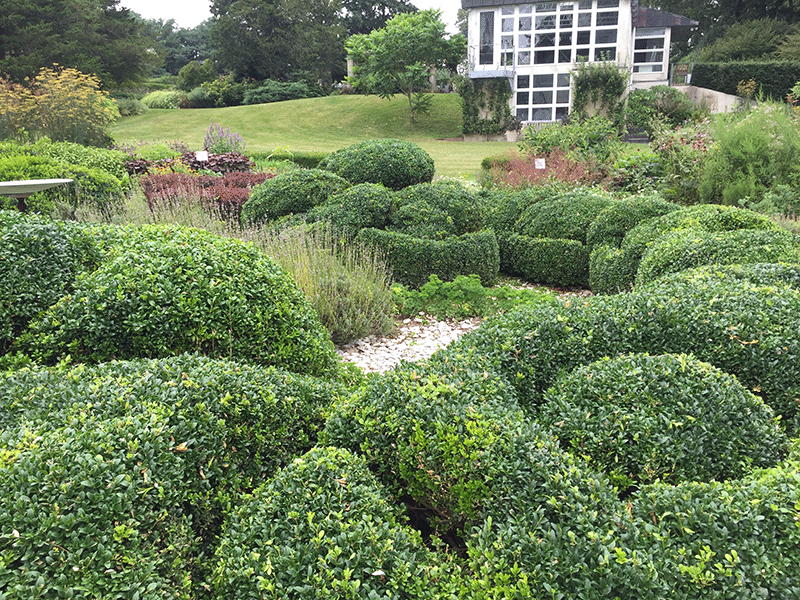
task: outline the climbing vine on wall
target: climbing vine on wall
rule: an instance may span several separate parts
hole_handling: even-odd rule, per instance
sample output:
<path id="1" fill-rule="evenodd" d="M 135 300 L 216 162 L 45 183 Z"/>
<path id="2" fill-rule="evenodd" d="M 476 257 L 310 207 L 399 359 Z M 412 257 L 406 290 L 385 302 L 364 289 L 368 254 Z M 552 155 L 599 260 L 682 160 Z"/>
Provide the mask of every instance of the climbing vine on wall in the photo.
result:
<path id="1" fill-rule="evenodd" d="M 462 100 L 462 112 L 463 118 L 462 131 L 463 135 L 501 135 L 509 130 L 519 131 L 520 123 L 511 113 L 509 102 L 512 93 L 510 84 L 507 78 L 472 79 L 465 77 L 460 77 L 456 84 Z"/>
<path id="2" fill-rule="evenodd" d="M 594 105 L 618 126 L 622 124 L 624 115 L 625 97 L 630 77 L 628 69 L 621 68 L 613 62 L 604 62 L 591 63 L 581 62 L 572 73 L 573 84 L 572 115 L 580 119 L 587 118 L 590 105 Z"/>

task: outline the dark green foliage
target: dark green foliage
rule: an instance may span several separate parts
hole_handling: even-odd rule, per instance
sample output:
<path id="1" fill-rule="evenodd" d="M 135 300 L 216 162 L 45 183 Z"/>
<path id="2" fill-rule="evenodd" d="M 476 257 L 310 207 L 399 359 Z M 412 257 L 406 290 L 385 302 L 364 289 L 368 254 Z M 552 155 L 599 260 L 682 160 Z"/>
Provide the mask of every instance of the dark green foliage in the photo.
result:
<path id="1" fill-rule="evenodd" d="M 382 229 L 387 225 L 390 212 L 392 208 L 393 197 L 392 192 L 380 184 L 362 183 L 346 189 L 333 195 L 323 204 L 312 209 L 308 214 L 309 220 L 330 220 L 333 225 L 346 230 L 353 235 L 362 229 L 371 227 Z"/>
<path id="2" fill-rule="evenodd" d="M 667 201 L 656 195 L 649 196 L 633 196 L 608 204 L 596 217 L 590 224 L 586 237 L 586 243 L 591 253 L 599 245 L 609 245 L 619 248 L 627 232 L 641 222 L 651 218 L 658 217 L 682 208 L 678 205 Z"/>
<path id="3" fill-rule="evenodd" d="M 0 575 L 0 589 L 8 582 L 33 589 L 38 575 L 56 589 L 88 585 L 93 596 L 107 595 L 128 585 L 142 597 L 157 599 L 189 587 L 191 570 L 197 577 L 199 550 L 215 545 L 224 510 L 242 493 L 252 489 L 314 444 L 329 405 L 342 390 L 325 382 L 271 368 L 263 368 L 193 356 L 179 356 L 156 361 L 113 362 L 95 367 L 80 366 L 70 369 L 24 370 L 0 376 L 0 422 L 5 433 L 0 440 L 0 487 L 7 502 L 0 511 L 0 523 L 9 543 L 0 542 L 7 568 Z M 20 533 L 12 542 L 12 528 Z"/>
<path id="4" fill-rule="evenodd" d="M 273 481 L 255 491 L 233 514 L 218 548 L 214 582 L 215 597 L 260 599 L 267 597 L 303 600 L 361 598 L 439 598 L 437 581 L 448 573 L 447 564 L 442 565 L 433 554 L 424 549 L 420 534 L 404 524 L 399 508 L 392 505 L 362 458 L 340 449 L 316 448 L 279 473 Z"/>
<path id="5" fill-rule="evenodd" d="M 771 231 L 752 229 L 718 232 L 709 232 L 691 229 L 684 229 L 663 235 L 651 244 L 642 257 L 636 277 L 636 285 L 641 285 L 654 280 L 663 275 L 709 264 L 717 265 L 755 263 L 800 262 L 800 238 L 784 230 Z"/>
<path id="6" fill-rule="evenodd" d="M 28 218 L 16 212 L 0 211 L 0 354 L 5 354 L 13 341 L 40 312 L 48 308 L 63 296 L 70 292 L 79 273 L 93 270 L 99 264 L 100 256 L 89 232 L 84 228 L 73 223 L 52 221 L 35 216 Z"/>
<path id="7" fill-rule="evenodd" d="M 319 168 L 333 172 L 354 184 L 365 183 L 379 183 L 392 190 L 398 190 L 411 185 L 431 182 L 434 174 L 434 164 L 432 159 L 422 148 L 411 142 L 393 139 L 365 141 L 329 154 L 320 164 Z"/>
<path id="8" fill-rule="evenodd" d="M 304 82 L 284 82 L 272 80 L 264 80 L 258 87 L 244 91 L 243 104 L 247 105 L 276 102 L 283 101 L 314 97 L 319 95 L 318 91 L 313 90 Z"/>
<path id="9" fill-rule="evenodd" d="M 797 525 L 800 505 L 800 464 L 795 459 L 773 469 L 757 473 L 742 480 L 725 483 L 686 483 L 676 486 L 660 484 L 644 488 L 634 497 L 631 507 L 633 515 L 650 533 L 641 539 L 640 551 L 651 555 L 659 574 L 660 597 L 684 600 L 732 598 L 754 600 L 766 597 L 791 598 L 800 597 L 800 563 L 796 558 L 800 553 L 800 530 Z"/>
<path id="10" fill-rule="evenodd" d="M 503 273 L 521 276 L 531 282 L 556 285 L 586 287 L 588 283 L 589 257 L 586 247 L 579 241 L 567 239 L 554 239 L 542 237 L 532 237 L 510 233 L 501 233 L 497 235 L 500 252 L 500 268 Z"/>
<path id="11" fill-rule="evenodd" d="M 287 161 L 295 164 L 300 167 L 308 169 L 318 169 L 319 163 L 329 154 L 324 152 L 316 152 L 292 151 L 284 149 L 277 149 L 270 152 L 255 152 L 247 151 L 250 158 L 255 161 L 260 160 L 266 160 Z"/>
<path id="12" fill-rule="evenodd" d="M 759 92 L 768 98 L 779 99 L 784 99 L 796 81 L 800 81 L 800 63 L 796 61 L 749 62 L 699 63 L 693 64 L 692 77 L 692 84 L 734 95 L 740 82 L 754 79 L 759 87 Z"/>
<path id="13" fill-rule="evenodd" d="M 361 231 L 356 238 L 357 243 L 377 248 L 384 256 L 391 269 L 395 281 L 413 288 L 420 288 L 433 273 L 443 280 L 452 280 L 458 275 L 478 274 L 483 285 L 490 286 L 495 284 L 499 271 L 499 252 L 497 239 L 493 231 L 483 231 L 450 237 L 443 240 L 422 239 L 401 233 L 370 228 Z"/>
<path id="14" fill-rule="evenodd" d="M 587 234 L 590 225 L 604 209 L 610 205 L 613 199 L 607 194 L 586 188 L 561 192 L 557 197 L 541 201 L 531 205 L 520 214 L 514 228 L 515 232 L 532 238 L 541 237 L 576 240 L 586 245 Z"/>
<path id="15" fill-rule="evenodd" d="M 43 139 L 38 141 L 30 147 L 35 155 L 46 157 L 70 165 L 84 167 L 88 169 L 99 169 L 122 181 L 126 177 L 125 161 L 127 156 L 123 151 L 92 147 L 70 142 L 54 142 L 47 139 Z"/>
<path id="16" fill-rule="evenodd" d="M 497 231 L 515 231 L 515 224 L 522 213 L 536 203 L 557 198 L 566 189 L 557 184 L 547 184 L 520 189 L 500 188 L 481 191 L 479 196 L 486 207 L 486 225 Z"/>
<path id="17" fill-rule="evenodd" d="M 664 278 L 629 294 L 595 297 L 578 305 L 562 306 L 530 305 L 489 321 L 450 346 L 452 352 L 480 357 L 487 364 L 495 364 L 512 380 L 519 391 L 521 404 L 531 410 L 540 404 L 543 392 L 550 387 L 559 373 L 610 356 L 637 352 L 690 354 L 736 376 L 744 386 L 761 396 L 792 432 L 797 425 L 800 372 L 800 346 L 794 333 L 800 326 L 800 293 L 797 289 L 775 283 L 765 286 L 735 277 L 728 278 L 723 267 L 712 270 L 686 271 Z"/>
<path id="18" fill-rule="evenodd" d="M 325 170 L 317 169 L 297 169 L 277 176 L 254 188 L 248 200 L 243 206 L 241 215 L 243 223 L 252 224 L 273 220 L 284 215 L 303 213 L 318 205 L 322 204 L 332 195 L 348 188 L 350 184 L 344 179 Z"/>
<path id="19" fill-rule="evenodd" d="M 594 467 L 606 472 L 621 489 L 658 481 L 673 483 L 741 478 L 755 467 L 773 467 L 780 461 L 788 448 L 788 440 L 778 429 L 772 411 L 733 377 L 706 363 L 685 355 L 662 355 L 634 354 L 602 359 L 561 376 L 544 395 L 538 422 L 553 429 L 563 448 L 587 459 Z"/>
<path id="20" fill-rule="evenodd" d="M 627 253 L 615 246 L 603 244 L 596 246 L 589 256 L 589 286 L 594 294 L 614 294 L 628 292 L 633 289 L 636 274 L 639 262 L 638 257 L 631 253 Z"/>
<path id="21" fill-rule="evenodd" d="M 422 238 L 439 239 L 475 232 L 483 227 L 483 214 L 482 205 L 477 197 L 457 182 L 418 183 L 395 193 L 394 210 L 390 216 L 391 224 L 389 229 Z"/>
<path id="22" fill-rule="evenodd" d="M 712 273 L 719 277 L 723 277 L 731 282 L 742 281 L 757 285 L 786 285 L 800 290 L 800 264 L 766 263 L 758 263 L 756 264 L 732 265 L 720 266 L 712 265 L 696 269 L 697 273 Z"/>
<path id="23" fill-rule="evenodd" d="M 462 134 L 467 135 L 503 135 L 507 131 L 519 131 L 521 124 L 511 113 L 509 102 L 512 92 L 509 81 L 506 77 L 482 79 L 475 79 L 467 77 L 459 77 L 456 86 L 462 100 Z"/>
<path id="24" fill-rule="evenodd" d="M 113 234 L 119 236 L 107 259 L 98 269 L 78 279 L 71 295 L 65 297 L 41 316 L 20 339 L 20 347 L 46 362 L 58 361 L 68 355 L 74 360 L 96 362 L 117 358 L 162 357 L 190 351 L 217 357 L 227 357 L 267 365 L 278 365 L 297 372 L 316 374 L 330 373 L 337 368 L 335 353 L 318 318 L 288 275 L 251 245 L 198 230 L 155 227 L 120 229 Z"/>
<path id="25" fill-rule="evenodd" d="M 702 109 L 698 106 L 679 88 L 660 85 L 645 89 L 635 89 L 628 96 L 626 111 L 626 125 L 639 130 L 645 130 L 648 134 L 652 133 L 652 119 L 657 116 L 666 124 L 676 127 L 688 120 L 697 119 L 702 116 Z"/>

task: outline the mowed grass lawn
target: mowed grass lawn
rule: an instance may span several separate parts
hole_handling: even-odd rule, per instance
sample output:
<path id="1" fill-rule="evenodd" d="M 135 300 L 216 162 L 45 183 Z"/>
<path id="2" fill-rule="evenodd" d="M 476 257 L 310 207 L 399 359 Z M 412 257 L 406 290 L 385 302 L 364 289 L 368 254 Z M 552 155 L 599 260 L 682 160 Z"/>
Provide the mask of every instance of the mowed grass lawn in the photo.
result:
<path id="1" fill-rule="evenodd" d="M 395 138 L 413 141 L 425 149 L 434 159 L 437 177 L 459 177 L 474 180 L 484 157 L 516 152 L 518 144 L 505 142 L 474 142 L 446 141 L 461 136 L 461 98 L 455 93 L 434 95 L 430 115 L 420 115 L 414 123 L 410 123 L 407 100 L 399 95 L 390 100 L 372 96 L 333 96 L 257 105 L 210 109 L 148 110 L 145 114 L 122 119 L 111 127 L 111 134 L 118 143 L 133 143 L 181 140 L 194 149 L 202 149 L 203 141 L 211 121 L 240 134 L 245 139 L 247 151 L 271 151 L 278 149 L 293 151 L 328 152 L 368 139 Z"/>

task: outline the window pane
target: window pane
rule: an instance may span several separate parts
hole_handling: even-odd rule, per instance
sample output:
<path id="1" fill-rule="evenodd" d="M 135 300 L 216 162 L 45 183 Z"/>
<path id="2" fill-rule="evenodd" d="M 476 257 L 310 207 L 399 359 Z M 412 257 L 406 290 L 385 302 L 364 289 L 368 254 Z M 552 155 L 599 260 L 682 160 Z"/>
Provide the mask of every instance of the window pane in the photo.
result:
<path id="1" fill-rule="evenodd" d="M 562 12 L 574 11 L 574 4 L 572 3 L 563 3 L 559 5 L 559 10 Z"/>
<path id="2" fill-rule="evenodd" d="M 494 12 L 480 12 L 480 27 L 479 64 L 492 64 L 494 61 L 493 53 L 494 39 Z"/>
<path id="3" fill-rule="evenodd" d="M 501 22 L 501 32 L 513 32 L 513 22 L 514 22 L 513 18 L 503 18 Z"/>
<path id="4" fill-rule="evenodd" d="M 641 65 L 634 65 L 633 70 L 634 73 L 654 73 L 662 71 L 662 64 L 643 64 Z"/>
<path id="5" fill-rule="evenodd" d="M 656 52 L 638 52 L 634 53 L 634 63 L 658 63 L 663 62 L 663 52 L 658 51 Z"/>
<path id="6" fill-rule="evenodd" d="M 555 47 L 555 33 L 545 33 L 543 34 L 536 34 L 535 41 L 536 47 Z"/>
<path id="7" fill-rule="evenodd" d="M 604 8 L 619 7 L 619 0 L 597 0 L 597 8 Z"/>
<path id="8" fill-rule="evenodd" d="M 548 15 L 544 16 L 536 16 L 536 30 L 547 30 L 556 29 L 556 15 Z"/>
<path id="9" fill-rule="evenodd" d="M 637 39 L 635 42 L 635 50 L 664 49 L 664 38 L 651 38 L 649 39 Z"/>
<path id="10" fill-rule="evenodd" d="M 597 30 L 596 32 L 595 43 L 599 45 L 602 44 L 611 44 L 616 43 L 617 39 L 617 29 L 608 29 L 606 30 Z"/>
<path id="11" fill-rule="evenodd" d="M 552 104 L 553 96 L 553 92 L 550 90 L 546 91 L 536 91 L 532 92 L 532 104 L 537 105 Z"/>
<path id="12" fill-rule="evenodd" d="M 581 10 L 590 9 L 592 8 L 592 0 L 580 0 L 578 4 L 578 8 Z"/>
<path id="13" fill-rule="evenodd" d="M 533 8 L 532 4 L 521 4 L 519 8 L 519 13 L 522 14 L 529 14 L 532 12 Z"/>
<path id="14" fill-rule="evenodd" d="M 552 121 L 552 108 L 548 107 L 549 108 L 537 108 L 533 110 L 533 121 Z"/>
<path id="15" fill-rule="evenodd" d="M 560 64 L 571 63 L 572 61 L 571 56 L 572 52 L 571 49 L 560 49 L 558 53 L 558 61 Z"/>
<path id="16" fill-rule="evenodd" d="M 616 26 L 618 23 L 618 11 L 613 11 L 611 12 L 605 12 L 597 13 L 596 25 L 597 27 L 610 26 Z"/>
<path id="17" fill-rule="evenodd" d="M 543 2 L 536 4 L 536 12 L 555 12 L 557 5 L 555 2 Z"/>
<path id="18" fill-rule="evenodd" d="M 556 93 L 556 104 L 569 104 L 570 91 L 567 89 L 564 90 L 558 90 Z"/>
<path id="19" fill-rule="evenodd" d="M 518 37 L 518 48 L 531 48 L 531 34 L 520 34 Z"/>
<path id="20" fill-rule="evenodd" d="M 555 62 L 555 51 L 536 51 L 534 59 L 535 64 L 551 64 Z"/>
<path id="21" fill-rule="evenodd" d="M 518 108 L 516 111 L 516 116 L 518 120 L 524 122 L 529 120 L 529 109 L 525 108 L 521 109 L 522 108 Z"/>
<path id="22" fill-rule="evenodd" d="M 532 17 L 520 17 L 518 21 L 518 29 L 521 31 L 530 31 L 532 26 Z"/>
<path id="23" fill-rule="evenodd" d="M 591 13 L 579 13 L 578 16 L 577 27 L 591 27 Z"/>
<path id="24" fill-rule="evenodd" d="M 514 47 L 513 40 L 513 36 L 507 35 L 503 35 L 505 36 L 501 36 L 501 49 L 507 49 L 512 48 Z"/>
<path id="25" fill-rule="evenodd" d="M 602 48 L 596 48 L 594 61 L 611 61 L 616 59 L 616 47 L 606 47 Z"/>
<path id="26" fill-rule="evenodd" d="M 500 62 L 501 66 L 513 66 L 513 59 L 514 55 L 513 51 L 511 52 L 501 52 L 501 60 Z"/>
<path id="27" fill-rule="evenodd" d="M 590 41 L 590 31 L 581 31 L 577 32 L 577 36 L 576 43 L 578 45 L 588 45 Z"/>
<path id="28" fill-rule="evenodd" d="M 544 74 L 540 75 L 533 75 L 533 88 L 553 88 L 553 74 Z"/>
<path id="29" fill-rule="evenodd" d="M 572 32 L 562 32 L 560 34 L 559 45 L 564 46 L 572 46 Z"/>
<path id="30" fill-rule="evenodd" d="M 513 15 L 514 13 L 514 7 L 512 6 L 505 6 L 501 7 L 501 14 L 504 15 Z"/>
<path id="31" fill-rule="evenodd" d="M 569 109 L 567 108 L 569 107 L 557 107 L 556 110 L 556 120 L 559 121 L 563 120 L 568 114 Z"/>
<path id="32" fill-rule="evenodd" d="M 517 78 L 517 88 L 525 89 L 530 87 L 530 75 L 519 75 Z"/>
<path id="33" fill-rule="evenodd" d="M 562 14 L 559 21 L 561 29 L 568 29 L 572 28 L 573 22 L 573 14 Z"/>
<path id="34" fill-rule="evenodd" d="M 530 51 L 522 51 L 517 53 L 518 65 L 530 65 L 531 55 Z"/>
<path id="35" fill-rule="evenodd" d="M 526 91 L 522 92 L 517 92 L 516 99 L 516 105 L 528 105 L 530 96 L 529 92 Z"/>
<path id="36" fill-rule="evenodd" d="M 558 88 L 566 87 L 570 87 L 570 75 L 567 73 L 559 73 L 557 76 L 556 84 Z"/>
<path id="37" fill-rule="evenodd" d="M 578 59 L 583 59 L 588 60 L 589 56 L 589 50 L 590 49 L 587 48 L 583 49 L 577 49 L 575 53 L 576 57 L 576 61 L 580 60 Z"/>

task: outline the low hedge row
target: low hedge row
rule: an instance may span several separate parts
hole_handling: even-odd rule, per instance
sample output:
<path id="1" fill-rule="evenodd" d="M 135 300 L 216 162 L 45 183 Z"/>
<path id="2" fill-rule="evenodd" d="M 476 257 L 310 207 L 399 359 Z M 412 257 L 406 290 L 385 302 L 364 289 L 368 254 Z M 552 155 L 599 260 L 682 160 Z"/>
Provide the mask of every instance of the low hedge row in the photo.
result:
<path id="1" fill-rule="evenodd" d="M 519 215 L 514 227 L 514 232 L 534 238 L 572 239 L 586 245 L 587 233 L 592 223 L 613 201 L 611 197 L 605 193 L 589 189 L 578 189 L 573 191 L 560 193 L 556 197 L 538 202 L 530 206 Z"/>
<path id="2" fill-rule="evenodd" d="M 356 237 L 356 243 L 376 248 L 382 252 L 391 268 L 394 280 L 410 287 L 419 288 L 427 282 L 430 275 L 434 274 L 444 280 L 452 280 L 458 275 L 477 274 L 484 286 L 491 286 L 496 283 L 499 270 L 499 251 L 497 239 L 493 231 L 483 231 L 450 237 L 443 240 L 419 238 L 397 232 L 368 228 L 360 231 Z"/>
<path id="3" fill-rule="evenodd" d="M 500 270 L 505 274 L 521 276 L 529 281 L 554 285 L 587 287 L 588 283 L 589 257 L 585 247 L 580 241 L 568 239 L 535 238 L 511 233 L 502 232 L 497 234 L 500 257 Z"/>

